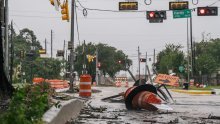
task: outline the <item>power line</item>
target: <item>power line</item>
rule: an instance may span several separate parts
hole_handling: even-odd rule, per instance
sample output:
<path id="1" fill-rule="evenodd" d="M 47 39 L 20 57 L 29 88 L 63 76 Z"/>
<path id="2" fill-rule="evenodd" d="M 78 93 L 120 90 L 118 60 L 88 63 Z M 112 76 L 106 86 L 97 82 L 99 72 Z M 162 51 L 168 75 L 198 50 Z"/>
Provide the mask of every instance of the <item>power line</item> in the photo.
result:
<path id="1" fill-rule="evenodd" d="M 218 0 L 209 5 L 210 6 L 211 6 L 219 2 L 220 2 L 220 0 Z"/>

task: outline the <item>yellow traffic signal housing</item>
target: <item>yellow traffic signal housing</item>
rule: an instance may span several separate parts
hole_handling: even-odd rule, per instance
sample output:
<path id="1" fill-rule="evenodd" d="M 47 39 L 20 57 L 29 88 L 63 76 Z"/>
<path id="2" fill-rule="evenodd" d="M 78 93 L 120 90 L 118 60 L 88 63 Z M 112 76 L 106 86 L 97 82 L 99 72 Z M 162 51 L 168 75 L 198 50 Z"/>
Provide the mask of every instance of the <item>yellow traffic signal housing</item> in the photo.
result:
<path id="1" fill-rule="evenodd" d="M 51 5 L 55 6 L 54 5 L 54 0 L 50 0 Z"/>
<path id="2" fill-rule="evenodd" d="M 189 8 L 189 4 L 188 1 L 182 1 L 178 2 L 169 2 L 169 10 L 181 10 L 188 9 Z"/>
<path id="3" fill-rule="evenodd" d="M 46 50 L 45 49 L 41 49 L 40 51 L 39 49 L 39 54 L 46 54 Z"/>
<path id="4" fill-rule="evenodd" d="M 20 53 L 20 57 L 22 60 L 25 56 L 24 50 L 21 50 Z"/>
<path id="5" fill-rule="evenodd" d="M 55 4 L 54 0 L 49 0 L 52 6 L 53 5 L 54 7 Z M 56 0 L 58 4 L 59 6 L 60 4 L 60 0 Z"/>
<path id="6" fill-rule="evenodd" d="M 138 2 L 119 2 L 119 10 L 138 10 Z"/>
<path id="7" fill-rule="evenodd" d="M 62 20 L 66 20 L 69 21 L 69 13 L 68 4 L 68 0 L 64 1 L 64 2 L 61 6 L 61 10 L 62 8 L 61 12 L 62 16 Z"/>

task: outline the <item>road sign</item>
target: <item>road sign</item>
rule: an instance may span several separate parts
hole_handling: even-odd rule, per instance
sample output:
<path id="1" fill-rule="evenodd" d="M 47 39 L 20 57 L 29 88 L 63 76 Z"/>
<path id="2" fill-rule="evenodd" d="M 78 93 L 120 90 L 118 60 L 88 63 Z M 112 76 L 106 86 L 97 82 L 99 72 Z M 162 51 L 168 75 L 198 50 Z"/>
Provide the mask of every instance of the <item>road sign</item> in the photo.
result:
<path id="1" fill-rule="evenodd" d="M 179 78 L 180 77 L 174 76 L 163 74 L 158 74 L 154 82 L 159 84 L 163 84 L 171 86 L 178 86 L 178 82 Z"/>
<path id="2" fill-rule="evenodd" d="M 179 71 L 182 72 L 184 71 L 184 66 L 179 66 Z"/>
<path id="3" fill-rule="evenodd" d="M 173 18 L 187 18 L 191 17 L 191 10 L 187 9 L 185 10 L 173 10 Z"/>

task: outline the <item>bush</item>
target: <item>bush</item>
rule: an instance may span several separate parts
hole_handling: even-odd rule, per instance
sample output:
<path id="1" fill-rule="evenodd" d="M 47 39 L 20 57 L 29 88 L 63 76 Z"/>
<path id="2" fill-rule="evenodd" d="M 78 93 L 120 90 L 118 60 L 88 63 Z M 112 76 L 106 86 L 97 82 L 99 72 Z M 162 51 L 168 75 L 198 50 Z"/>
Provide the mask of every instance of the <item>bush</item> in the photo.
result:
<path id="1" fill-rule="evenodd" d="M 23 88 L 17 88 L 11 100 L 8 110 L 2 115 L 1 114 L 0 120 L 1 124 L 15 124 L 13 123 L 20 124 L 38 124 L 42 123 L 42 120 L 41 119 L 45 111 L 49 109 L 49 98 L 52 91 L 49 86 L 48 84 L 44 83 L 37 85 L 28 85 Z"/>

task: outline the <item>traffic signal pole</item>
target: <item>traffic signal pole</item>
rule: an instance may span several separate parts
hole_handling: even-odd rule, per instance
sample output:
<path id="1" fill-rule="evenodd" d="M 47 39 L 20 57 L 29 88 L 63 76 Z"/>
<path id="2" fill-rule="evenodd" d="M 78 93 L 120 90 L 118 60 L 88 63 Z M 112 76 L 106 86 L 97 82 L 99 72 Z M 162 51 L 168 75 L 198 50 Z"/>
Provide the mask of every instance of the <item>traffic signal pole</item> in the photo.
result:
<path id="1" fill-rule="evenodd" d="M 72 49 L 70 51 L 70 89 L 68 90 L 73 91 L 73 87 L 74 77 L 74 55 L 75 57 L 74 52 L 74 14 L 75 0 L 72 0 L 71 5 L 71 39 L 70 37 L 72 44 Z"/>
<path id="2" fill-rule="evenodd" d="M 191 50 L 191 75 L 193 78 L 194 74 L 194 54 L 193 45 L 192 32 L 192 17 L 190 17 L 190 36 Z"/>
<path id="3" fill-rule="evenodd" d="M 138 45 L 138 71 L 139 81 L 139 85 L 141 85 L 140 74 L 140 50 Z"/>

